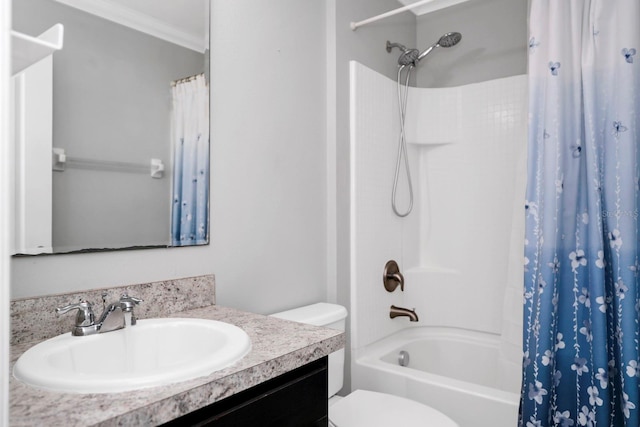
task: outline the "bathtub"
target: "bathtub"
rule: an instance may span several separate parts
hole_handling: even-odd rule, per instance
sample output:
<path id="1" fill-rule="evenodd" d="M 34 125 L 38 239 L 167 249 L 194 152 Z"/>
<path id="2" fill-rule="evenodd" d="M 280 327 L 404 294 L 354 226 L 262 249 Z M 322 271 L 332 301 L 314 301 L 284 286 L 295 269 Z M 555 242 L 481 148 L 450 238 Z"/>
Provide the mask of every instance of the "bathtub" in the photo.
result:
<path id="1" fill-rule="evenodd" d="M 520 378 L 511 379 L 511 386 L 500 387 L 500 383 L 505 383 L 499 364 L 499 336 L 491 334 L 455 328 L 427 327 L 418 327 L 403 330 L 355 352 L 354 362 L 352 366 L 352 388 L 384 392 L 406 397 L 426 404 L 444 413 L 463 427 L 513 427 L 517 425 L 517 416 L 520 397 L 516 385 Z M 401 366 L 399 362 L 399 352 L 406 352 L 409 356 L 408 366 Z"/>

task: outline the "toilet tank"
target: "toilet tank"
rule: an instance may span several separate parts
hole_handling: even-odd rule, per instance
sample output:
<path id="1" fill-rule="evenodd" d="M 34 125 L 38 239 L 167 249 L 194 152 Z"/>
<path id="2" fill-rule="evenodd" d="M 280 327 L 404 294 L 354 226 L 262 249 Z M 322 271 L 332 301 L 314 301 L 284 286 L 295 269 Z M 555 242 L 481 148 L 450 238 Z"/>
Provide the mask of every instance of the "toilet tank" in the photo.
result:
<path id="1" fill-rule="evenodd" d="M 346 308 L 339 305 L 327 303 L 317 303 L 273 314 L 271 316 L 287 320 L 344 331 L 347 314 Z M 344 370 L 345 350 L 342 349 L 330 354 L 328 358 L 328 373 L 329 377 L 328 382 L 328 397 L 335 395 L 343 386 Z"/>

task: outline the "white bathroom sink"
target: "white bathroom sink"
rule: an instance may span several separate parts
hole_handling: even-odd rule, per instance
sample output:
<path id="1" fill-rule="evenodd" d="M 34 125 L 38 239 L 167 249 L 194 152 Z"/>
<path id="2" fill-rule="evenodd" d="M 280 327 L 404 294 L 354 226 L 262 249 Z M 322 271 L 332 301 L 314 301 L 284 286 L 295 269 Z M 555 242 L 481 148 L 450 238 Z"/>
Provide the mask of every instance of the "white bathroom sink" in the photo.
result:
<path id="1" fill-rule="evenodd" d="M 182 318 L 163 318 L 139 320 L 135 326 L 115 331 L 89 336 L 73 336 L 69 333 L 52 338 L 36 345 L 25 352 L 18 360 L 14 367 L 14 377 L 30 385 L 56 391 L 80 393 L 108 393 L 135 390 L 143 388 L 164 385 L 208 375 L 233 364 L 241 359 L 250 351 L 251 341 L 247 334 L 237 326 L 213 320 Z"/>

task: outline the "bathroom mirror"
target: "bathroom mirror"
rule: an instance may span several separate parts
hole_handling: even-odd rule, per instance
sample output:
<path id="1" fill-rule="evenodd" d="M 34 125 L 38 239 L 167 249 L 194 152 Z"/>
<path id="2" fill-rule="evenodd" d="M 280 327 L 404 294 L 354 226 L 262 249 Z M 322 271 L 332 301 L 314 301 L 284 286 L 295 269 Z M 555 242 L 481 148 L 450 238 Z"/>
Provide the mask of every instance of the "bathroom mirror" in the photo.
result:
<path id="1" fill-rule="evenodd" d="M 16 173 L 15 254 L 48 254 L 138 248 L 202 245 L 209 242 L 209 105 L 208 96 L 209 66 L 209 0 L 13 0 L 13 30 L 35 37 L 58 23 L 64 26 L 63 48 L 39 63 L 45 70 L 31 76 L 30 68 L 13 76 L 15 115 L 28 115 L 14 118 L 15 126 L 12 132 L 16 143 Z M 39 143 L 30 143 L 35 133 Z"/>

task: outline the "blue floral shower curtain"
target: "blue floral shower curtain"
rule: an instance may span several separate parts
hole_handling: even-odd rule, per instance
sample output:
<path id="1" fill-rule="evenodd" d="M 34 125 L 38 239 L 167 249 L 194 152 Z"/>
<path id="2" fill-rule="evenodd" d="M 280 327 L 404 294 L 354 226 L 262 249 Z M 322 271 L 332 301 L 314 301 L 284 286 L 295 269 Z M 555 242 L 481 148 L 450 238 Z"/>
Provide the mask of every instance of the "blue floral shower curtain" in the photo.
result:
<path id="1" fill-rule="evenodd" d="M 209 92 L 204 73 L 194 77 L 176 82 L 172 89 L 173 99 L 173 142 L 174 146 L 173 194 L 171 240 L 173 246 L 187 246 L 208 243 L 209 153 Z"/>
<path id="2" fill-rule="evenodd" d="M 640 227 L 638 219 L 640 200 L 640 55 L 640 1 L 633 0 L 532 0 L 530 14 L 529 64 L 530 96 L 529 160 L 526 214 L 523 381 L 520 425 L 528 427 L 555 426 L 640 426 L 639 292 L 640 256 L 638 250 Z"/>

